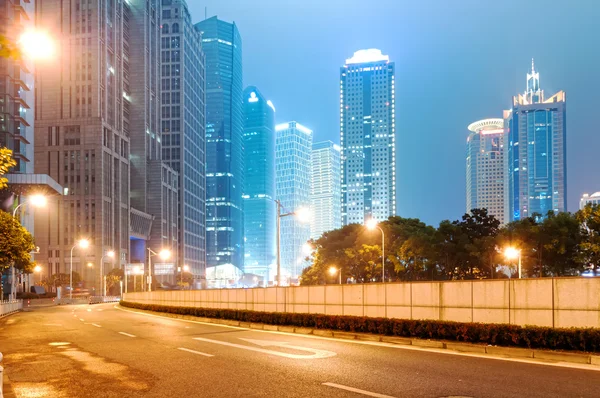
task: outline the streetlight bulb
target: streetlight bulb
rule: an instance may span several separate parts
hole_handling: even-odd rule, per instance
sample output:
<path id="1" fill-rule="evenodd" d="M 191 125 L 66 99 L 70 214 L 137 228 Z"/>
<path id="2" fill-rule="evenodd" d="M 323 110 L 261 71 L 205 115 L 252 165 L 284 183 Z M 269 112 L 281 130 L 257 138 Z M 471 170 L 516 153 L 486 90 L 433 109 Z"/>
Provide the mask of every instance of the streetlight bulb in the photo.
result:
<path id="1" fill-rule="evenodd" d="M 41 272 L 42 268 L 41 266 L 37 265 L 34 268 L 34 272 L 38 273 Z"/>
<path id="2" fill-rule="evenodd" d="M 313 249 L 312 245 L 308 244 L 310 243 L 305 243 L 302 248 L 303 253 L 307 255 L 310 255 L 312 253 Z"/>
<path id="3" fill-rule="evenodd" d="M 376 229 L 378 225 L 377 219 L 371 218 L 365 222 L 365 225 L 367 229 L 372 230 Z"/>
<path id="4" fill-rule="evenodd" d="M 91 268 L 92 266 L 93 268 L 93 263 L 89 262 L 88 261 L 87 266 Z"/>
<path id="5" fill-rule="evenodd" d="M 310 222 L 311 216 L 311 212 L 309 208 L 303 207 L 301 207 L 294 211 L 294 214 L 297 220 L 303 223 L 307 223 Z"/>
<path id="6" fill-rule="evenodd" d="M 114 258 L 115 256 L 115 252 L 111 250 L 112 251 L 108 251 L 106 254 L 106 256 L 110 258 Z"/>
<path id="7" fill-rule="evenodd" d="M 332 276 L 336 274 L 337 273 L 337 269 L 336 268 L 332 266 L 332 267 L 329 268 L 329 272 L 331 276 L 332 274 Z"/>
<path id="8" fill-rule="evenodd" d="M 77 243 L 80 248 L 84 249 L 88 248 L 90 244 L 89 240 L 85 239 L 82 239 L 77 242 L 79 243 Z"/>
<path id="9" fill-rule="evenodd" d="M 44 195 L 38 194 L 29 197 L 28 202 L 30 204 L 35 207 L 45 207 L 47 203 L 47 199 Z"/>
<path id="10" fill-rule="evenodd" d="M 133 270 L 134 274 L 138 274 L 140 269 L 140 267 L 139 266 L 135 266 L 134 268 L 133 266 Z"/>
<path id="11" fill-rule="evenodd" d="M 21 50 L 25 55 L 34 59 L 46 59 L 51 57 L 54 52 L 54 44 L 51 38 L 46 32 L 31 30 L 23 33 L 19 38 L 18 43 Z"/>
<path id="12" fill-rule="evenodd" d="M 520 250 L 517 249 L 513 247 L 507 247 L 504 252 L 505 257 L 509 260 L 516 259 L 520 254 Z"/>
<path id="13" fill-rule="evenodd" d="M 184 271 L 187 272 L 189 271 L 190 267 L 188 265 L 184 265 L 183 268 Z"/>
<path id="14" fill-rule="evenodd" d="M 171 251 L 165 249 L 160 251 L 159 256 L 162 260 L 168 260 L 171 256 Z"/>

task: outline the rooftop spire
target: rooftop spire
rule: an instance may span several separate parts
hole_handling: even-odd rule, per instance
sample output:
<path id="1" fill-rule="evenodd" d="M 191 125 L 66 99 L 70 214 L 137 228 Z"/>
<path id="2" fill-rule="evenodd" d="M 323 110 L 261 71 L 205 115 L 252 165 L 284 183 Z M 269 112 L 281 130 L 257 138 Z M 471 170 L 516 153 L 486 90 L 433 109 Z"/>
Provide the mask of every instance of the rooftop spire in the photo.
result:
<path id="1" fill-rule="evenodd" d="M 531 73 L 527 73 L 527 86 L 525 94 L 528 103 L 539 103 L 544 101 L 543 92 L 540 87 L 540 79 L 539 72 L 535 71 L 534 59 L 532 57 Z"/>

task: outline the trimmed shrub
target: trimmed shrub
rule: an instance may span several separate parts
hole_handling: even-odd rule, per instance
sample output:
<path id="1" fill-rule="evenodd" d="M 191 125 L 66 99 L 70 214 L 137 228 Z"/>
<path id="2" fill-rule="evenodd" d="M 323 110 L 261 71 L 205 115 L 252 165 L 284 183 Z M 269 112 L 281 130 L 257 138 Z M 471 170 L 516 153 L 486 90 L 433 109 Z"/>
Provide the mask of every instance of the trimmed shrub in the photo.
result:
<path id="1" fill-rule="evenodd" d="M 353 332 L 381 334 L 382 335 L 467 342 L 471 343 L 504 346 L 594 352 L 600 352 L 600 328 L 556 328 L 502 324 L 465 323 L 433 320 L 413 320 L 315 314 L 298 314 L 239 310 L 165 306 L 121 301 L 120 305 L 131 308 L 183 315 L 277 325 L 284 325 Z"/>

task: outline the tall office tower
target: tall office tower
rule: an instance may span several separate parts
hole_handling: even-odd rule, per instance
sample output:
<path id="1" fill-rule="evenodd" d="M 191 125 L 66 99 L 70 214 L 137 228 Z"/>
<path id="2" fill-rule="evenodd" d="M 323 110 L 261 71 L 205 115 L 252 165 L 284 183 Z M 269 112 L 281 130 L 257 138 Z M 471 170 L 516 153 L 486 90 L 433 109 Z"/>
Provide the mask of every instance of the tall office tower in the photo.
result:
<path id="1" fill-rule="evenodd" d="M 566 211 L 567 172 L 566 167 L 566 95 L 564 91 L 560 91 L 546 100 L 540 86 L 539 73 L 535 71 L 532 60 L 532 70 L 527 75 L 527 88 L 524 94 L 513 97 L 513 109 L 504 112 L 505 126 L 507 133 L 507 168 L 506 209 L 507 221 L 519 220 L 536 215 L 543 218 L 551 211 L 557 212 Z"/>
<path id="2" fill-rule="evenodd" d="M 579 208 L 582 209 L 589 204 L 593 205 L 594 206 L 599 206 L 600 204 L 600 191 L 590 195 L 586 193 L 585 193 L 580 200 L 580 204 Z"/>
<path id="3" fill-rule="evenodd" d="M 395 64 L 389 61 L 389 57 L 376 49 L 368 49 L 355 52 L 353 57 L 346 60 L 346 64 L 340 69 L 340 130 L 342 177 L 341 185 L 342 195 L 342 216 L 343 224 L 362 223 L 371 218 L 382 221 L 396 214 L 396 180 L 395 169 L 396 165 L 395 136 Z"/>
<path id="4" fill-rule="evenodd" d="M 179 174 L 179 205 L 178 238 L 179 246 L 174 264 L 188 265 L 194 275 L 205 276 L 206 253 L 205 200 L 206 177 L 205 164 L 205 81 L 204 54 L 202 50 L 201 34 L 193 25 L 185 0 L 173 0 L 168 2 L 163 1 L 161 24 L 161 94 L 162 116 L 161 120 L 163 161 Z"/>
<path id="5" fill-rule="evenodd" d="M 215 16 L 194 25 L 201 31 L 205 55 L 206 82 L 206 213 L 207 279 L 215 281 L 232 281 L 242 275 L 244 246 L 243 237 L 243 194 L 244 190 L 243 119 L 242 52 L 241 37 L 235 23 L 228 23 L 220 20 Z"/>
<path id="6" fill-rule="evenodd" d="M 311 208 L 312 212 L 311 227 L 311 239 L 317 239 L 324 233 L 341 227 L 341 174 L 340 147 L 329 140 L 321 142 L 314 143 L 312 147 L 311 194 Z"/>
<path id="7" fill-rule="evenodd" d="M 275 109 L 271 101 L 266 99 L 256 87 L 250 86 L 244 90 L 244 145 L 245 167 L 244 216 L 244 229 L 245 237 L 244 272 L 262 276 L 265 282 L 273 278 L 272 270 L 276 262 L 276 205 L 274 201 L 276 192 L 275 183 L 275 127 L 274 123 Z"/>
<path id="8" fill-rule="evenodd" d="M 292 121 L 290 122 L 276 125 L 276 155 L 275 159 L 276 171 L 276 195 L 286 213 L 310 208 L 311 174 L 312 131 L 299 123 Z M 300 220 L 295 217 L 283 217 L 280 221 L 280 233 L 281 277 L 296 279 L 305 265 L 305 255 L 303 247 L 310 238 L 310 220 Z"/>
<path id="9" fill-rule="evenodd" d="M 493 215 L 503 224 L 505 223 L 504 204 L 505 173 L 504 144 L 504 119 L 484 119 L 471 124 L 467 127 L 471 132 L 467 139 L 466 170 L 466 212 L 469 213 L 472 209 L 481 208 L 487 209 L 489 214 Z"/>

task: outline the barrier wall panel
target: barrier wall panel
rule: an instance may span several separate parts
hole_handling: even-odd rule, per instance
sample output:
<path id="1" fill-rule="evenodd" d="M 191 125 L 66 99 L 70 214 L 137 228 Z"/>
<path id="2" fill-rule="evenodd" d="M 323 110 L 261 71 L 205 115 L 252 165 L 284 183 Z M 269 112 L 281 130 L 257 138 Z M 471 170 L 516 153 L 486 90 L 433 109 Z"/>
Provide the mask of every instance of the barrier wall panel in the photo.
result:
<path id="1" fill-rule="evenodd" d="M 346 309 L 345 306 L 332 304 L 333 305 L 329 305 L 325 306 L 325 314 L 328 315 L 352 315 L 345 313 Z M 359 310 L 362 312 L 362 309 Z"/>
<path id="2" fill-rule="evenodd" d="M 388 306 L 387 311 L 387 315 L 389 318 L 404 319 L 411 319 L 411 308 L 408 306 Z"/>
<path id="3" fill-rule="evenodd" d="M 511 324 L 521 325 L 519 326 L 531 325 L 551 327 L 553 326 L 553 315 L 552 310 L 534 309 L 515 309 L 511 311 Z"/>
<path id="4" fill-rule="evenodd" d="M 489 309 L 473 308 L 473 322 L 480 323 L 509 323 L 509 312 L 508 308 L 504 309 Z"/>
<path id="5" fill-rule="evenodd" d="M 387 306 L 395 306 L 410 307 L 411 303 L 411 283 L 386 283 L 385 286 L 387 294 Z"/>
<path id="6" fill-rule="evenodd" d="M 308 286 L 308 291 L 309 307 L 308 309 L 309 313 L 316 313 L 325 314 L 325 286 Z"/>
<path id="7" fill-rule="evenodd" d="M 459 282 L 455 282 L 439 284 L 440 298 L 440 320 L 452 320 L 462 322 L 472 322 L 472 305 L 473 295 L 472 297 L 473 282 L 469 281 L 461 281 Z"/>
<path id="8" fill-rule="evenodd" d="M 554 308 L 557 310 L 588 310 L 597 312 L 600 311 L 600 284 L 596 282 L 595 278 L 571 278 L 567 279 L 554 279 Z"/>

